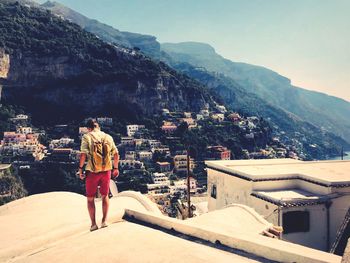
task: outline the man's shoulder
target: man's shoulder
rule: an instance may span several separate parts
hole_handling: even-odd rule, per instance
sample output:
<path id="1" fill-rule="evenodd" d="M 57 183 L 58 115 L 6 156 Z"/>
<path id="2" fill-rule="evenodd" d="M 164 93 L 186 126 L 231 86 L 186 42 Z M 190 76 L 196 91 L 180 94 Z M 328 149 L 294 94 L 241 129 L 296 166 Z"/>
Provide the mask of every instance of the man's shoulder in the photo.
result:
<path id="1" fill-rule="evenodd" d="M 82 140 L 88 139 L 89 135 L 89 133 L 85 133 L 84 135 L 83 133 Z"/>
<path id="2" fill-rule="evenodd" d="M 106 138 L 109 140 L 113 141 L 113 137 L 109 134 L 105 133 Z"/>

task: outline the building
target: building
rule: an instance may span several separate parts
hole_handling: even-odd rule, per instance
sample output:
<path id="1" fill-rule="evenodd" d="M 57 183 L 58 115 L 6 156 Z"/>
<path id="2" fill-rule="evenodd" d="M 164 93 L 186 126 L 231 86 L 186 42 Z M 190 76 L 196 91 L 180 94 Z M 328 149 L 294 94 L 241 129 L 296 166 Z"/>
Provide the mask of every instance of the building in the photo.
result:
<path id="1" fill-rule="evenodd" d="M 272 159 L 266 160 L 206 161 L 208 172 L 208 193 L 209 197 L 208 204 L 209 211 L 220 209 L 230 204 L 235 203 L 247 205 L 255 210 L 273 224 L 283 227 L 284 231 L 281 237 L 285 240 L 326 251 L 330 249 L 335 242 L 337 236 L 343 236 L 338 231 L 344 220 L 350 204 L 350 161 L 328 161 L 304 162 L 292 159 Z"/>
<path id="2" fill-rule="evenodd" d="M 140 161 L 136 160 L 119 160 L 119 167 L 123 169 L 144 169 L 145 167 L 144 168 L 144 163 Z"/>
<path id="3" fill-rule="evenodd" d="M 187 186 L 185 180 L 176 180 L 178 181 L 173 181 L 173 185 L 170 185 L 170 192 L 172 195 L 176 193 L 180 193 L 184 195 L 186 194 L 187 190 Z"/>
<path id="4" fill-rule="evenodd" d="M 135 143 L 134 138 L 132 137 L 121 137 L 121 145 L 126 146 L 133 146 Z"/>
<path id="5" fill-rule="evenodd" d="M 231 113 L 228 117 L 228 119 L 232 121 L 233 122 L 238 124 L 241 120 L 242 119 L 240 115 L 241 114 L 235 113 Z"/>
<path id="6" fill-rule="evenodd" d="M 195 194 L 197 191 L 197 180 L 195 178 L 191 177 L 189 178 L 190 184 L 190 192 L 191 194 Z M 187 187 L 187 180 L 185 180 L 185 183 Z"/>
<path id="7" fill-rule="evenodd" d="M 136 152 L 134 151 L 126 151 L 125 154 L 125 159 L 128 160 L 135 160 L 136 158 Z"/>
<path id="8" fill-rule="evenodd" d="M 23 114 L 19 114 L 18 116 L 17 114 L 15 118 L 12 118 L 12 120 L 17 121 L 24 121 L 28 120 L 29 116 L 28 118 L 28 115 Z"/>
<path id="9" fill-rule="evenodd" d="M 157 173 L 157 172 L 152 174 L 152 179 L 154 184 L 164 184 L 169 185 L 170 183 L 169 179 L 167 175 L 163 173 Z"/>
<path id="10" fill-rule="evenodd" d="M 158 184 L 147 184 L 147 186 L 148 194 L 153 195 L 168 195 L 170 193 L 170 189 L 168 184 L 162 184 L 156 183 Z"/>
<path id="11" fill-rule="evenodd" d="M 156 148 L 152 148 L 151 150 L 154 154 L 156 152 L 165 154 L 165 156 L 170 156 L 170 148 L 166 146 L 162 145 L 161 146 Z"/>
<path id="12" fill-rule="evenodd" d="M 158 140 L 150 140 L 152 139 L 148 140 L 148 144 L 151 149 L 160 147 L 161 146 L 161 142 Z"/>
<path id="13" fill-rule="evenodd" d="M 253 132 L 245 134 L 245 138 L 249 140 L 253 140 L 255 136 Z"/>
<path id="14" fill-rule="evenodd" d="M 29 134 L 33 132 L 32 129 L 32 127 L 25 127 L 21 126 L 17 128 L 17 133 L 24 134 Z"/>
<path id="15" fill-rule="evenodd" d="M 187 123 L 188 126 L 192 126 L 196 125 L 196 121 L 191 117 L 186 117 L 188 118 L 181 118 L 180 121 L 179 119 L 180 123 Z"/>
<path id="16" fill-rule="evenodd" d="M 99 117 L 98 119 L 97 117 L 97 122 L 102 126 L 112 126 L 113 124 L 113 118 L 107 117 Z"/>
<path id="17" fill-rule="evenodd" d="M 211 146 L 207 147 L 207 153 L 208 159 L 221 160 L 230 160 L 231 156 L 231 151 L 226 148 L 226 147 L 220 145 L 218 146 Z"/>
<path id="18" fill-rule="evenodd" d="M 200 115 L 204 116 L 203 117 L 203 118 L 207 118 L 211 115 L 210 114 L 209 110 L 205 109 L 204 109 L 200 111 Z"/>
<path id="19" fill-rule="evenodd" d="M 165 133 L 169 135 L 169 134 L 173 134 L 176 131 L 177 127 L 176 125 L 170 122 L 164 122 L 162 126 L 161 125 L 161 130 Z"/>
<path id="20" fill-rule="evenodd" d="M 204 120 L 204 116 L 201 114 L 196 114 L 196 119 L 197 121 Z"/>
<path id="21" fill-rule="evenodd" d="M 164 108 L 163 110 L 162 108 L 162 114 L 163 116 L 167 116 L 171 113 L 170 112 L 169 110 Z"/>
<path id="22" fill-rule="evenodd" d="M 148 151 L 141 151 L 137 153 L 138 155 L 139 160 L 142 161 L 147 161 L 145 162 L 152 160 L 153 154 L 152 152 Z"/>
<path id="23" fill-rule="evenodd" d="M 220 113 L 226 113 L 227 111 L 225 106 L 221 105 L 218 105 L 217 103 L 216 108 Z"/>
<path id="24" fill-rule="evenodd" d="M 210 116 L 212 120 L 219 122 L 220 122 L 224 121 L 225 117 L 223 113 L 212 113 L 214 114 L 210 114 L 212 115 Z"/>
<path id="25" fill-rule="evenodd" d="M 1 142 L 1 153 L 5 155 L 12 156 L 18 155 L 22 156 L 27 155 L 33 155 L 37 159 L 42 159 L 43 155 L 42 154 L 45 148 L 44 146 L 40 144 L 38 139 L 40 134 L 34 133 L 30 133 L 26 134 L 24 133 L 8 132 L 4 132 L 3 140 Z"/>
<path id="26" fill-rule="evenodd" d="M 156 167 L 158 171 L 162 173 L 165 172 L 169 172 L 171 169 L 171 164 L 168 162 L 156 162 Z"/>
<path id="27" fill-rule="evenodd" d="M 187 155 L 175 155 L 173 159 L 174 161 L 174 168 L 175 172 L 186 172 L 187 170 Z M 190 158 L 190 171 L 192 171 L 193 170 L 195 166 L 194 159 L 192 158 Z"/>
<path id="28" fill-rule="evenodd" d="M 142 138 L 136 138 L 134 139 L 133 139 L 135 146 L 136 149 L 139 149 L 148 147 L 147 142 L 147 140 Z"/>
<path id="29" fill-rule="evenodd" d="M 133 137 L 137 131 L 138 131 L 145 128 L 145 126 L 143 125 L 139 125 L 133 124 L 135 125 L 127 125 L 126 127 L 127 131 L 127 135 L 130 137 Z"/>

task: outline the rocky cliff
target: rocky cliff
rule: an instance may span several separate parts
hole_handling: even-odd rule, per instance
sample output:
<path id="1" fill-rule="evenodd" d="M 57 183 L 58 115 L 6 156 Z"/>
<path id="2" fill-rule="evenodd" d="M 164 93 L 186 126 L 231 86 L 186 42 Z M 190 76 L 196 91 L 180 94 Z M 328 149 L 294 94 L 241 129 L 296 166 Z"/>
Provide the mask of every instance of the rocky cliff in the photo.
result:
<path id="1" fill-rule="evenodd" d="M 212 104 L 212 100 L 208 91 L 199 83 L 184 75 L 178 73 L 161 62 L 155 62 L 141 54 L 123 47 L 105 43 L 93 35 L 83 30 L 74 24 L 39 9 L 26 7 L 16 3 L 0 4 L 0 32 L 5 34 L 0 34 L 1 58 L 1 70 L 3 78 L 2 82 L 6 81 L 6 85 L 3 89 L 2 96 L 3 101 L 11 103 L 23 105 L 46 121 L 47 119 L 72 118 L 100 114 L 134 118 L 145 116 L 150 116 L 159 112 L 161 108 L 168 108 L 172 110 L 198 110 L 206 103 Z"/>

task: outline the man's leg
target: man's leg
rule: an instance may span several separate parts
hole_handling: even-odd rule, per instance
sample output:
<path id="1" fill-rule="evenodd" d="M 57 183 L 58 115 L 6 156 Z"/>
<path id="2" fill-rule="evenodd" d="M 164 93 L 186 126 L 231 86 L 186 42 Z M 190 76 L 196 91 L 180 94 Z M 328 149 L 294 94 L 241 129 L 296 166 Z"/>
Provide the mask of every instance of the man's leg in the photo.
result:
<path id="1" fill-rule="evenodd" d="M 103 215 L 102 220 L 102 224 L 106 222 L 109 206 L 109 196 L 107 195 L 103 195 L 102 198 L 102 209 Z"/>
<path id="2" fill-rule="evenodd" d="M 94 200 L 97 188 L 98 181 L 96 180 L 98 179 L 96 175 L 92 174 L 91 172 L 87 172 L 86 181 L 86 186 L 87 204 L 88 210 L 91 221 L 91 226 L 90 231 L 96 230 L 97 228 L 97 226 L 95 216 L 95 200 Z"/>
<path id="3" fill-rule="evenodd" d="M 87 197 L 87 202 L 89 214 L 91 221 L 91 225 L 92 227 L 98 225 L 96 224 L 95 213 L 95 202 L 94 197 Z"/>
<path id="4" fill-rule="evenodd" d="M 103 211 L 102 225 L 104 228 L 107 218 L 107 217 L 109 206 L 109 195 L 108 197 L 109 191 L 109 186 L 111 174 L 111 171 L 107 171 L 102 173 L 100 184 L 100 191 L 102 198 L 102 213 Z"/>

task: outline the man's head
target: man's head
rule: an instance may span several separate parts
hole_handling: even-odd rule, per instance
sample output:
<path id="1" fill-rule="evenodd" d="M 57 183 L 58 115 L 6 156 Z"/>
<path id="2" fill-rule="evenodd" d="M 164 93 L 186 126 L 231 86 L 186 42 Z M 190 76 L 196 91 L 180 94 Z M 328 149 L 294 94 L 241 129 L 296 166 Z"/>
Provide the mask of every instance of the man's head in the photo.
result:
<path id="1" fill-rule="evenodd" d="M 86 126 L 90 132 L 91 131 L 95 129 L 95 128 L 99 128 L 99 126 L 98 122 L 94 119 L 88 119 L 86 123 Z"/>

